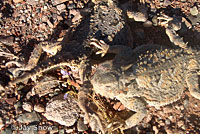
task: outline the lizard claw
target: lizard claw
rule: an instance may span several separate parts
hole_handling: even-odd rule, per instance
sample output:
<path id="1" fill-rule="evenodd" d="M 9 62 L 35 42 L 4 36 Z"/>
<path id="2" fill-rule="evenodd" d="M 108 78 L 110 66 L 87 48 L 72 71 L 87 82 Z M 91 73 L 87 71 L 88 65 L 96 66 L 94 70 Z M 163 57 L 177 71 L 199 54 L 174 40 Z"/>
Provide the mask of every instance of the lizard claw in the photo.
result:
<path id="1" fill-rule="evenodd" d="M 91 39 L 90 45 L 94 45 L 96 47 L 100 49 L 100 50 L 95 53 L 97 54 L 101 54 L 101 58 L 102 56 L 103 58 L 108 51 L 109 47 L 109 45 L 107 45 L 103 40 L 99 40 L 92 38 L 94 39 Z"/>

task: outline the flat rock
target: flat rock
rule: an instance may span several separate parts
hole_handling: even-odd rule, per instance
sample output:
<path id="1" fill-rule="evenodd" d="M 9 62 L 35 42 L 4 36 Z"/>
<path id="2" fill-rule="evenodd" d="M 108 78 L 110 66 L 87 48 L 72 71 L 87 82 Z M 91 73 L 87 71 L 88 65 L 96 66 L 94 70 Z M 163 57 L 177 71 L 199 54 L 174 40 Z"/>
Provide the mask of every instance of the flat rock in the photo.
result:
<path id="1" fill-rule="evenodd" d="M 39 97 L 46 95 L 50 93 L 53 93 L 54 91 L 54 89 L 52 89 L 59 85 L 59 83 L 57 79 L 51 76 L 45 76 L 47 75 L 43 76 L 39 82 L 33 87 L 31 91 L 29 91 L 26 97 L 29 98 L 32 96 L 37 95 L 39 95 Z"/>
<path id="2" fill-rule="evenodd" d="M 40 118 L 40 114 L 39 116 L 36 112 L 33 112 L 29 113 L 25 113 L 20 115 L 17 119 L 18 122 L 23 123 L 39 122 L 41 117 Z"/>
<path id="3" fill-rule="evenodd" d="M 72 96 L 68 94 L 66 98 L 66 94 L 64 100 L 64 94 L 62 94 L 60 95 L 55 97 L 47 103 L 46 110 L 46 111 L 44 115 L 48 120 L 51 120 L 57 122 L 62 125 L 68 126 L 72 126 L 77 120 L 79 116 L 79 114 L 78 114 L 80 110 L 78 104 L 77 105 L 77 100 Z"/>
<path id="4" fill-rule="evenodd" d="M 52 2 L 54 6 L 65 2 L 70 0 L 52 0 Z"/>

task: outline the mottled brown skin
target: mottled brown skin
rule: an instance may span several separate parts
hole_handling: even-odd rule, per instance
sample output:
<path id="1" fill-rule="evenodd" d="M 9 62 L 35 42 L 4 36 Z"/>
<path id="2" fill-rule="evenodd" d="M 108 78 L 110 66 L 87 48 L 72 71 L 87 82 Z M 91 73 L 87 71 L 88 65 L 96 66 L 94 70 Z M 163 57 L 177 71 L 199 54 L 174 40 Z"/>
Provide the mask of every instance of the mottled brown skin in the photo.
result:
<path id="1" fill-rule="evenodd" d="M 99 65 L 95 73 L 91 79 L 91 83 L 95 92 L 103 96 L 110 98 L 116 98 L 121 101 L 122 104 L 129 109 L 136 112 L 136 113 L 126 120 L 125 128 L 129 128 L 138 124 L 145 116 L 147 112 L 146 104 L 157 107 L 167 105 L 179 100 L 185 88 L 188 88 L 192 96 L 200 100 L 200 93 L 198 76 L 199 72 L 200 64 L 200 47 L 196 48 L 189 48 L 185 49 L 181 48 L 167 48 L 157 45 L 144 45 L 137 48 L 133 50 L 128 47 L 124 46 L 109 46 L 102 42 L 94 41 L 95 46 L 100 46 L 104 45 L 104 48 L 108 48 L 104 52 L 117 54 L 113 60 L 107 61 Z"/>

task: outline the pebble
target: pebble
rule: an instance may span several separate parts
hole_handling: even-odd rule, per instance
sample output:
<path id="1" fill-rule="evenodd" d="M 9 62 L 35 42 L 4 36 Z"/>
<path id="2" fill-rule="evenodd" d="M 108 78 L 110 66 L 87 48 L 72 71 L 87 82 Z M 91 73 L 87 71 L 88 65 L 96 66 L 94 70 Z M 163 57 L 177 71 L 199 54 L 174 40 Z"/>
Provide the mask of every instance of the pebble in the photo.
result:
<path id="1" fill-rule="evenodd" d="M 164 4 L 164 6 L 168 6 L 172 3 L 171 2 L 170 0 L 164 0 L 163 6 Z"/>
<path id="2" fill-rule="evenodd" d="M 41 113 L 45 111 L 45 109 L 43 105 L 41 104 L 37 104 L 35 105 L 34 106 L 34 110 L 37 112 Z"/>
<path id="3" fill-rule="evenodd" d="M 172 106 L 167 106 L 163 107 L 164 114 L 165 113 L 169 113 L 173 112 L 173 110 Z"/>
<path id="4" fill-rule="evenodd" d="M 64 129 L 60 129 L 59 132 L 59 134 L 64 134 L 65 132 L 65 130 Z"/>
<path id="5" fill-rule="evenodd" d="M 57 5 L 56 7 L 59 11 L 64 10 L 66 9 L 66 5 L 64 4 L 59 4 L 61 5 Z"/>
<path id="6" fill-rule="evenodd" d="M 69 128 L 65 129 L 66 134 L 67 133 L 71 133 L 74 132 L 74 129 L 72 128 Z"/>
<path id="7" fill-rule="evenodd" d="M 147 21 L 148 17 L 147 18 L 147 14 L 139 12 L 129 12 L 128 10 L 127 14 L 128 18 L 132 19 L 138 22 L 143 22 Z"/>
<path id="8" fill-rule="evenodd" d="M 65 100 L 64 98 L 64 94 L 62 94 L 53 98 L 48 102 L 46 107 L 46 111 L 43 115 L 49 120 L 51 120 L 57 122 L 62 125 L 68 126 L 72 126 L 77 120 L 79 116 L 79 113 L 80 109 L 78 105 L 77 100 L 75 98 L 68 94 L 68 95 Z"/>
<path id="9" fill-rule="evenodd" d="M 155 134 L 159 134 L 157 133 L 159 132 L 157 126 L 153 126 L 153 131 L 154 129 Z"/>
<path id="10" fill-rule="evenodd" d="M 93 115 L 90 119 L 90 123 L 89 124 L 91 128 L 91 130 L 96 132 L 99 133 L 100 133 L 100 129 L 101 130 L 97 122 L 95 117 Z M 85 117 L 84 120 L 85 121 L 86 121 Z"/>
<path id="11" fill-rule="evenodd" d="M 21 101 L 19 101 L 15 104 L 14 105 L 15 109 L 17 113 L 23 112 L 22 111 L 22 105 Z"/>
<path id="12" fill-rule="evenodd" d="M 174 116 L 169 116 L 168 118 L 173 124 L 176 120 Z"/>
<path id="13" fill-rule="evenodd" d="M 78 120 L 77 127 L 78 131 L 81 132 L 86 131 L 88 128 L 86 124 L 84 124 L 84 122 L 83 118 L 81 118 Z"/>
<path id="14" fill-rule="evenodd" d="M 53 5 L 55 6 L 59 4 L 63 3 L 67 1 L 70 1 L 68 0 L 52 0 Z"/>
<path id="15" fill-rule="evenodd" d="M 184 99 L 183 104 L 184 108 L 188 109 L 187 108 L 189 103 L 189 100 L 188 99 Z"/>
<path id="16" fill-rule="evenodd" d="M 165 126 L 165 123 L 161 120 L 158 122 L 160 126 Z"/>
<path id="17" fill-rule="evenodd" d="M 4 126 L 2 118 L 0 116 L 0 129 Z"/>
<path id="18" fill-rule="evenodd" d="M 180 127 L 184 125 L 184 121 L 183 120 L 179 120 L 177 123 L 178 127 Z"/>
<path id="19" fill-rule="evenodd" d="M 23 2 L 23 0 L 13 0 L 14 3 L 18 3 Z"/>
<path id="20" fill-rule="evenodd" d="M 186 2 L 186 0 L 181 0 L 181 2 Z"/>
<path id="21" fill-rule="evenodd" d="M 142 26 L 147 27 L 152 27 L 153 23 L 150 21 L 148 20 L 142 24 L 144 25 Z"/>
<path id="22" fill-rule="evenodd" d="M 73 10 L 70 10 L 69 14 L 72 14 L 74 16 L 72 20 L 72 24 L 73 23 L 81 19 L 82 17 L 82 15 L 81 15 L 79 10 L 71 9 Z"/>
<path id="23" fill-rule="evenodd" d="M 23 103 L 22 107 L 25 111 L 32 112 L 33 108 L 33 107 L 32 103 L 28 102 L 24 102 L 26 103 Z"/>
<path id="24" fill-rule="evenodd" d="M 165 128 L 166 133 L 169 134 L 173 134 L 173 133 L 171 129 L 167 127 L 168 128 Z"/>
<path id="25" fill-rule="evenodd" d="M 49 21 L 51 20 L 47 20 L 47 23 L 50 28 L 53 28 L 55 26 Z"/>
<path id="26" fill-rule="evenodd" d="M 75 4 L 72 3 L 72 4 L 67 5 L 67 7 L 69 10 L 75 8 Z"/>
<path id="27" fill-rule="evenodd" d="M 31 5 L 35 5 L 38 4 L 38 0 L 26 0 L 26 3 Z"/>
<path id="28" fill-rule="evenodd" d="M 32 113 L 27 113 L 21 114 L 21 115 L 17 117 L 17 121 L 21 123 L 27 123 L 36 122 L 34 121 L 39 122 L 40 120 L 40 116 L 35 112 L 30 112 Z"/>
<path id="29" fill-rule="evenodd" d="M 191 15 L 196 16 L 198 15 L 198 10 L 196 6 L 195 6 L 191 8 L 190 7 L 190 11 Z"/>
<path id="30" fill-rule="evenodd" d="M 7 98 L 6 101 L 8 104 L 13 105 L 15 103 L 16 103 L 17 100 L 16 97 L 12 97 L 14 98 Z"/>
<path id="31" fill-rule="evenodd" d="M 166 119 L 165 122 L 166 125 L 170 125 L 170 120 L 168 119 Z"/>

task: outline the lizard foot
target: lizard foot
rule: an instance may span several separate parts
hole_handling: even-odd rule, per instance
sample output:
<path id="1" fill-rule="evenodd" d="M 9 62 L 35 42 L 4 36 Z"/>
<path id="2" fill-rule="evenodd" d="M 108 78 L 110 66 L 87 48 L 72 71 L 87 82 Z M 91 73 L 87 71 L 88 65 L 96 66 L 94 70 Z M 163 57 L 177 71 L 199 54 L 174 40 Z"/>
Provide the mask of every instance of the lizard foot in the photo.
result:
<path id="1" fill-rule="evenodd" d="M 170 17 L 166 15 L 164 15 L 162 16 L 157 18 L 157 19 L 162 22 L 159 22 L 160 27 L 161 26 L 163 26 L 167 29 L 165 30 L 167 35 L 172 43 L 176 44 L 175 45 L 180 47 L 181 48 L 188 48 L 187 43 L 184 42 L 183 38 L 182 38 L 175 32 L 181 29 L 182 18 L 178 17 L 174 18 L 176 17 Z"/>
<path id="2" fill-rule="evenodd" d="M 100 50 L 95 53 L 97 54 L 101 54 L 101 57 L 106 56 L 104 55 L 108 52 L 109 46 L 110 45 L 107 45 L 103 40 L 99 40 L 92 38 L 94 39 L 91 39 L 90 45 L 94 45 L 96 47 L 100 49 Z"/>

